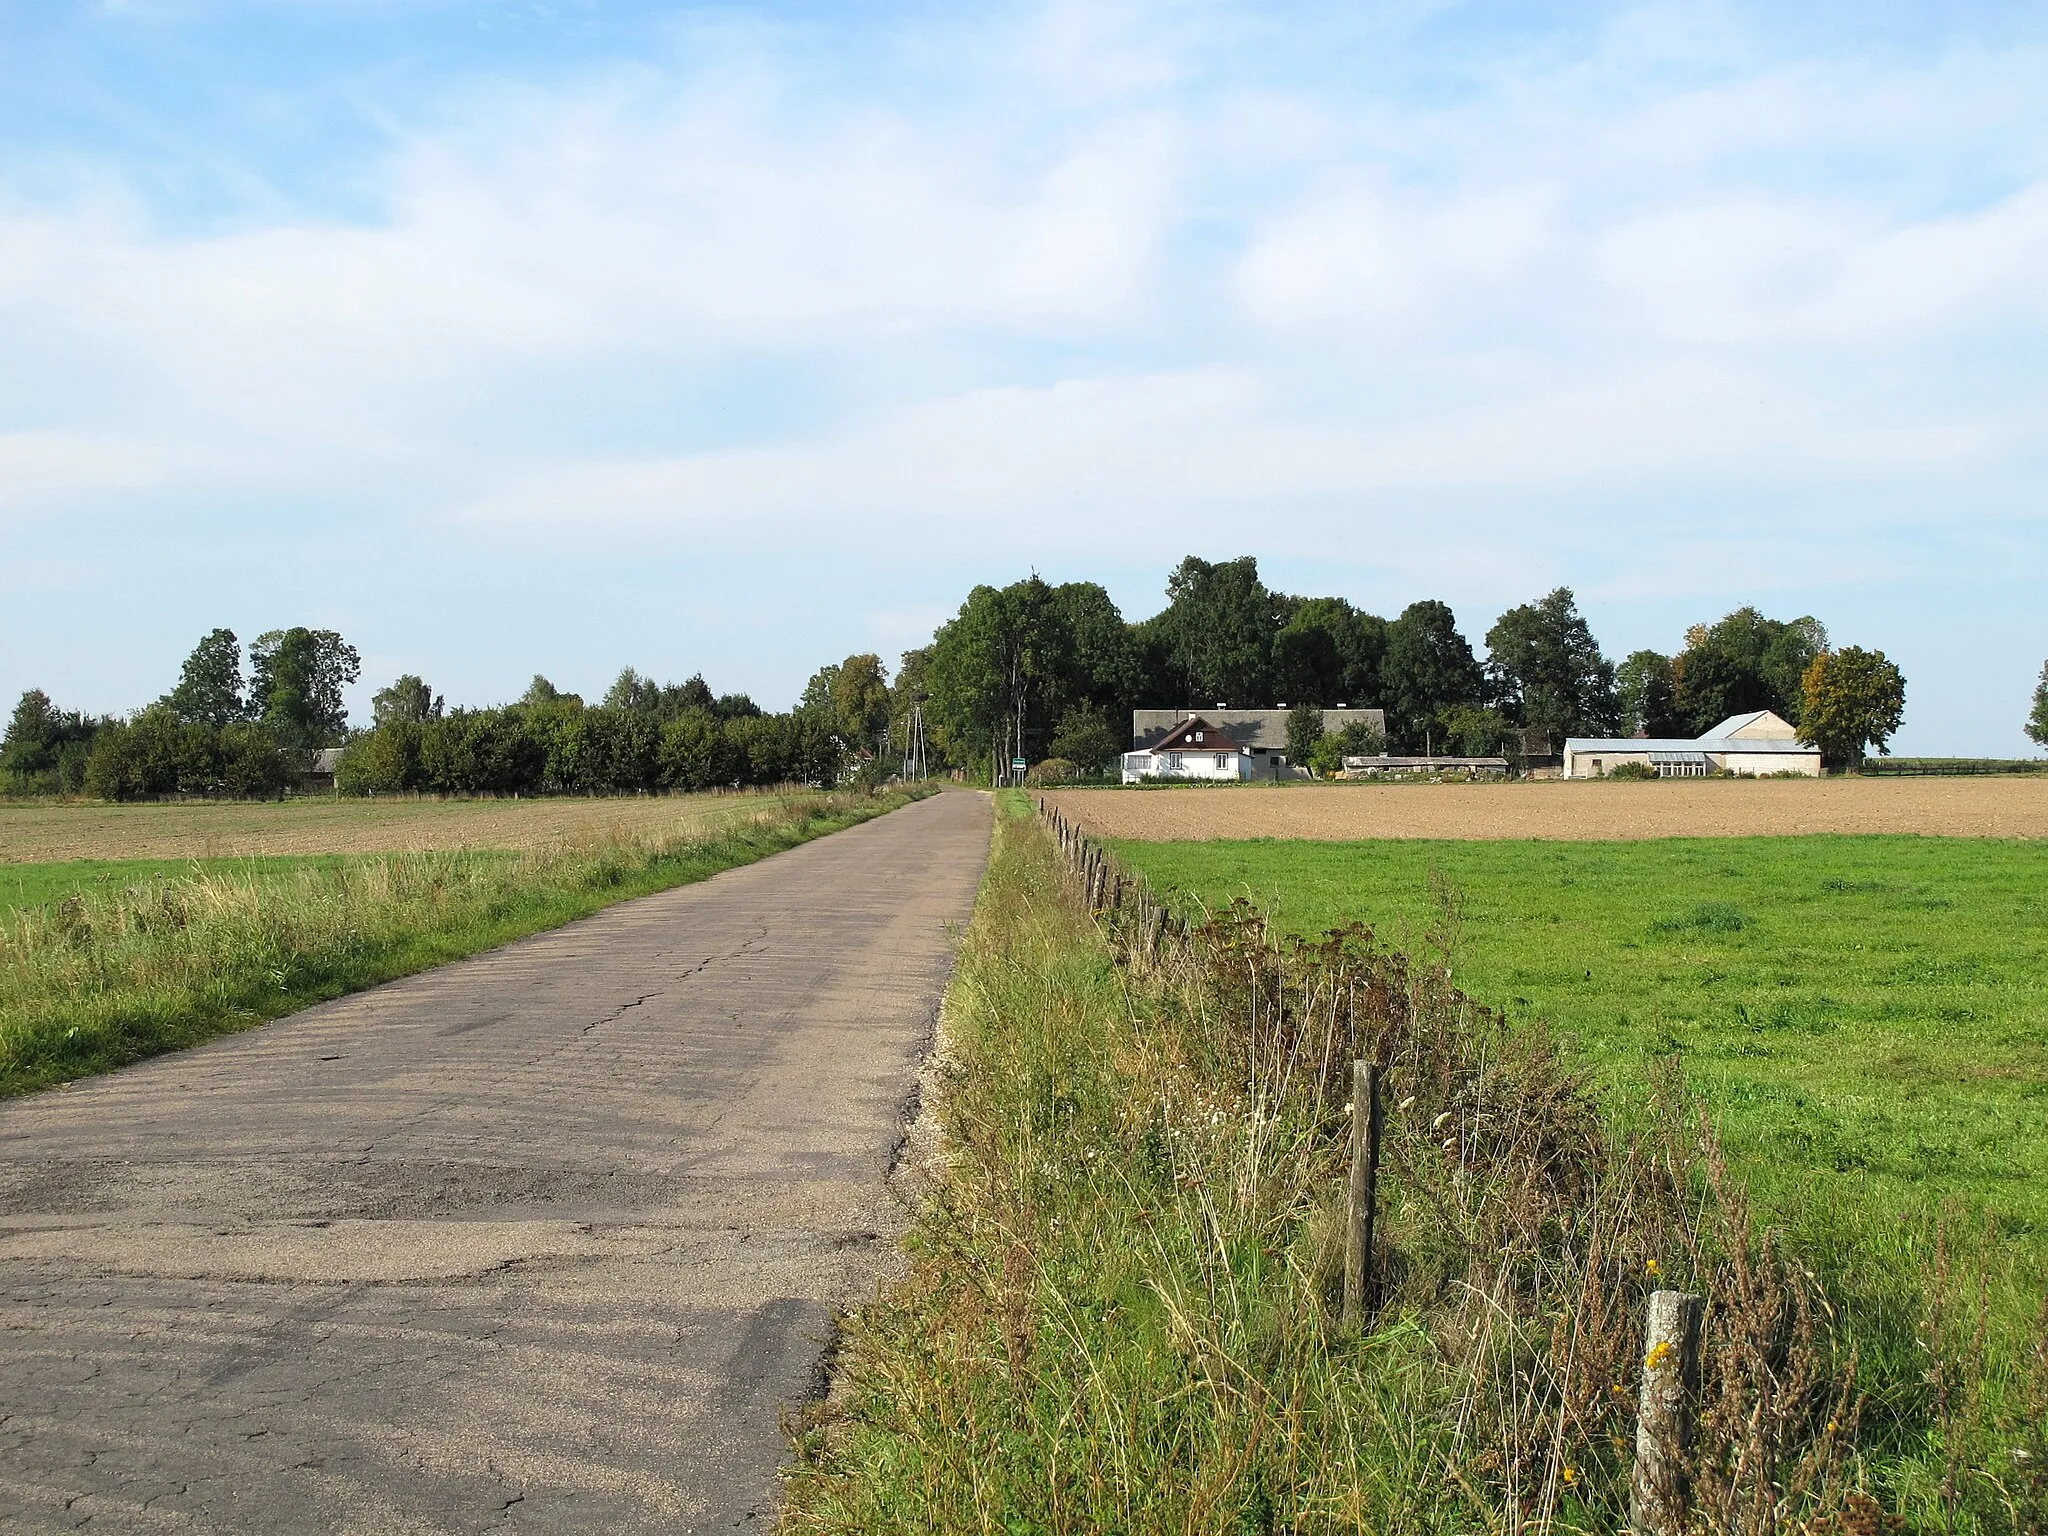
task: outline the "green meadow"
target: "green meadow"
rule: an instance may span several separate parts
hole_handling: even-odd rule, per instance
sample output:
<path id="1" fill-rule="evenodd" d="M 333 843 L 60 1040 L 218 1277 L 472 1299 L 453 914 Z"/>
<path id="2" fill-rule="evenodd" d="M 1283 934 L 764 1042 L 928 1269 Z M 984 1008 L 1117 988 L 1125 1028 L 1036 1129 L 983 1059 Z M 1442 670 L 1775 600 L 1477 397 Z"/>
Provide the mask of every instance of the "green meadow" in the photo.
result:
<path id="1" fill-rule="evenodd" d="M 1676 1056 L 1756 1188 L 1780 1201 L 1877 1210 L 1956 1203 L 1986 1210 L 2037 1256 L 2048 1250 L 2048 847 L 2038 842 L 1870 836 L 1636 842 L 1127 842 L 1115 846 L 1126 865 L 1191 909 L 1244 897 L 1269 910 L 1284 930 L 1310 934 L 1357 919 L 1401 947 L 1421 948 L 1448 904 L 1458 910 L 1449 946 L 1457 982 L 1475 997 L 1523 1018 L 1545 1018 L 1571 1042 L 1622 1114 L 1658 1059 Z"/>
<path id="2" fill-rule="evenodd" d="M 328 855 L 149 860 L 71 860 L 46 863 L 0 864 L 0 914 L 50 905 L 74 895 L 103 897 L 164 881 L 210 876 L 217 878 L 261 878 L 307 869 L 333 869 L 350 861 L 347 855 Z"/>

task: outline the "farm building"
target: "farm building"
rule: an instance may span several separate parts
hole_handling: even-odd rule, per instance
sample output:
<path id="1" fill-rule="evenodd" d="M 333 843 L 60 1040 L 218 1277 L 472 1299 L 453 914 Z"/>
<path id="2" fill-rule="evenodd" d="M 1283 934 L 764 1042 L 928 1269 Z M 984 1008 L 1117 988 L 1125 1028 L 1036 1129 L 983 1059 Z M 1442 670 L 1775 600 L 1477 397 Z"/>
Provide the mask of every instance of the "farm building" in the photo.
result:
<path id="1" fill-rule="evenodd" d="M 1257 759 L 1255 777 L 1280 778 L 1299 775 L 1306 770 L 1291 770 L 1286 757 L 1289 710 L 1284 708 L 1232 710 L 1222 707 L 1201 713 L 1207 727 L 1226 732 Z M 1132 752 L 1127 757 L 1158 751 L 1165 737 L 1197 717 L 1193 711 L 1182 709 L 1153 709 L 1133 711 Z M 1336 707 L 1322 710 L 1325 734 L 1335 734 L 1360 724 L 1384 738 L 1386 723 L 1383 709 Z"/>
<path id="2" fill-rule="evenodd" d="M 1423 774 L 1461 773 L 1470 775 L 1504 777 L 1510 765 L 1505 756 L 1393 756 L 1382 754 L 1378 756 L 1347 756 L 1342 759 L 1343 776 L 1347 778 L 1369 778 Z"/>
<path id="3" fill-rule="evenodd" d="M 1821 772 L 1820 748 L 1799 741 L 1794 727 L 1774 712 L 1767 710 L 1732 716 L 1697 739 L 1615 738 L 1571 738 L 1565 743 L 1564 774 L 1566 778 L 1600 777 L 1627 763 L 1641 763 L 1655 770 L 1659 777 L 1702 777 L 1717 771 L 1749 776 L 1788 772 L 1818 777 Z"/>
<path id="4" fill-rule="evenodd" d="M 311 792 L 331 791 L 335 788 L 338 765 L 344 749 L 337 747 L 317 749 L 311 755 L 308 768 L 301 778 L 300 789 Z"/>
<path id="5" fill-rule="evenodd" d="M 1275 777 L 1285 759 L 1280 755 L 1260 752 L 1200 716 L 1189 716 L 1156 739 L 1149 750 L 1128 752 L 1122 757 L 1122 780 L 1127 783 L 1163 778 L 1214 781 Z"/>

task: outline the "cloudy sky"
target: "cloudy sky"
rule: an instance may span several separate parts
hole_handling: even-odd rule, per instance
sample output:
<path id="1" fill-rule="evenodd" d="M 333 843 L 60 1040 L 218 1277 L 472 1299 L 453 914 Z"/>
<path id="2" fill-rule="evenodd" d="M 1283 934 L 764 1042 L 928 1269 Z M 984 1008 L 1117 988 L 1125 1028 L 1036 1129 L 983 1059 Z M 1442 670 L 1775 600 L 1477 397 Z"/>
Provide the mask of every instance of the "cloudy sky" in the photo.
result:
<path id="1" fill-rule="evenodd" d="M 0 693 L 40 684 L 70 708 L 128 709 L 163 691 L 200 632 L 305 623 L 341 629 L 365 655 L 363 694 L 404 669 L 471 704 L 516 696 L 534 671 L 593 694 L 625 663 L 786 704 L 820 661 L 919 644 L 976 581 L 1100 579 L 1133 618 L 1152 612 L 1179 557 L 1257 555 L 1270 583 L 1391 612 L 1426 595 L 1448 600 L 1475 641 L 1502 608 L 1567 583 L 1617 657 L 1747 601 L 1889 652 L 1910 678 L 1903 751 L 2012 754 L 2048 641 L 2048 12 L 2036 4 L 1760 1 L 1752 5 L 1125 3 L 676 6 L 615 0 L 0 0 Z"/>

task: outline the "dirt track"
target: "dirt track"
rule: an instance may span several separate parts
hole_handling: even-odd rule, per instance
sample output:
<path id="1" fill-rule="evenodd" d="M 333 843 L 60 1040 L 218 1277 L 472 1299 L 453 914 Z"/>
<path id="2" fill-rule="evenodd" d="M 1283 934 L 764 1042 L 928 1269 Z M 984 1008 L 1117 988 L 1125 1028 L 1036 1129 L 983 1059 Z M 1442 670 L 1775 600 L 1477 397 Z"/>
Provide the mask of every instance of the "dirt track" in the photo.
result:
<path id="1" fill-rule="evenodd" d="M 1489 785 L 1302 784 L 1273 787 L 1053 791 L 1044 796 L 1098 836 L 1152 841 L 1270 838 L 1341 841 L 1381 838 L 1610 840 L 1830 833 L 1894 833 L 1942 836 L 2048 837 L 2048 775 L 2036 778 L 1760 780 L 1616 782 L 1536 782 Z"/>
<path id="2" fill-rule="evenodd" d="M 769 1529 L 781 1407 L 813 1389 L 835 1308 L 868 1294 L 899 1217 L 883 1182 L 987 847 L 987 797 L 948 793 L 705 882 L 615 907 L 577 924 L 105 1077 L 0 1106 L 0 1529 L 422 1535 L 483 1530 L 680 1533 Z"/>

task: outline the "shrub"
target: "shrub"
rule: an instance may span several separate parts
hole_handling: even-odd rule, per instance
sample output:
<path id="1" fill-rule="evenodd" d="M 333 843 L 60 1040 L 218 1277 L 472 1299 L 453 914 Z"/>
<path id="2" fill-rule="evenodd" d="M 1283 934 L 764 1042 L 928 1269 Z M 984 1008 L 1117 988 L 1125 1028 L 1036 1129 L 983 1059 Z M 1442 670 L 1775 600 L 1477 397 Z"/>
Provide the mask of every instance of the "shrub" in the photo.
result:
<path id="1" fill-rule="evenodd" d="M 1050 744 L 1052 760 L 1064 760 L 1077 766 L 1077 770 L 1097 770 L 1121 754 L 1125 740 L 1102 711 L 1077 706 L 1064 714 Z"/>
<path id="2" fill-rule="evenodd" d="M 1081 771 L 1075 762 L 1057 756 L 1042 760 L 1027 771 L 1025 782 L 1029 785 L 1051 785 L 1072 783 L 1081 777 Z"/>
<path id="3" fill-rule="evenodd" d="M 398 793 L 422 788 L 421 751 L 422 727 L 419 722 L 406 719 L 390 721 L 356 737 L 345 749 L 336 769 L 336 789 L 343 794 Z"/>
<path id="4" fill-rule="evenodd" d="M 1623 762 L 1606 771 L 1603 776 L 1608 779 L 1634 781 L 1653 780 L 1659 777 L 1654 767 L 1648 763 L 1638 762 Z"/>

